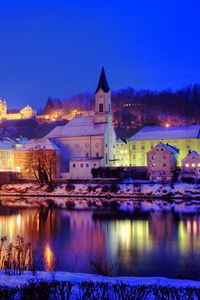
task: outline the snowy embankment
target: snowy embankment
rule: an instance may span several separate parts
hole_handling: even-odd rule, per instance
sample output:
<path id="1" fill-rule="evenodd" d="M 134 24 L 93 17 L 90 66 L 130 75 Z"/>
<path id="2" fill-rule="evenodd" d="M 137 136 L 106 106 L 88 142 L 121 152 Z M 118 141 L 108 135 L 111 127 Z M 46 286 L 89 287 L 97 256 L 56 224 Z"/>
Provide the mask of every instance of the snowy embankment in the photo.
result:
<path id="1" fill-rule="evenodd" d="M 160 277 L 108 277 L 90 274 L 81 274 L 62 272 L 39 272 L 34 276 L 29 272 L 25 272 L 23 275 L 11 276 L 0 274 L 0 290 L 2 296 L 13 296 L 8 299 L 15 299 L 16 295 L 18 299 L 27 299 L 31 296 L 35 295 L 35 299 L 42 296 L 46 299 L 73 299 L 152 299 L 199 299 L 200 293 L 200 282 L 188 280 L 179 280 Z"/>
<path id="2" fill-rule="evenodd" d="M 79 197 L 83 196 L 92 197 L 111 197 L 115 198 L 119 197 L 144 198 L 173 198 L 180 199 L 178 198 L 193 199 L 200 199 L 200 185 L 198 184 L 177 183 L 173 184 L 159 184 L 147 183 L 143 184 L 139 183 L 125 184 L 122 183 L 118 184 L 87 184 L 89 183 L 81 184 L 59 184 L 55 187 L 53 191 L 49 192 L 47 187 L 40 187 L 36 184 L 30 183 L 22 184 L 6 184 L 1 186 L 0 195 L 13 195 L 24 196 L 22 195 L 31 196 L 43 196 L 47 197 L 51 196 L 68 197 Z"/>
<path id="3" fill-rule="evenodd" d="M 47 187 L 40 187 L 36 184 L 31 183 L 29 184 L 11 184 L 3 185 L 0 191 L 1 201 L 1 205 L 6 206 L 31 207 L 37 207 L 42 206 L 51 208 L 56 207 L 72 209 L 111 208 L 116 208 L 125 211 L 132 211 L 136 208 L 139 208 L 144 211 L 172 210 L 172 209 L 178 212 L 200 212 L 200 185 L 181 183 L 171 185 L 169 184 L 141 184 L 137 183 L 133 184 L 117 184 L 113 185 L 97 184 L 60 184 L 55 187 L 54 191 L 49 192 Z"/>

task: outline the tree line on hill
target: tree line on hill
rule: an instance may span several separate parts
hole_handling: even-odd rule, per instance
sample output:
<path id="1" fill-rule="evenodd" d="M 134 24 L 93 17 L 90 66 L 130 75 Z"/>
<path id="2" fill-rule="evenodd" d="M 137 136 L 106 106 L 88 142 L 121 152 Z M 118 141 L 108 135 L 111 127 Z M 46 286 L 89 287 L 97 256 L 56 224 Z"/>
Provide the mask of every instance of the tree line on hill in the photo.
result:
<path id="1" fill-rule="evenodd" d="M 171 89 L 161 91 L 141 90 L 137 91 L 131 87 L 112 92 L 112 107 L 115 127 L 130 128 L 137 128 L 148 124 L 163 125 L 167 123 L 174 125 L 178 125 L 200 123 L 200 85 L 196 84 L 175 91 L 169 90 Z M 56 110 L 62 110 L 64 114 L 69 114 L 74 109 L 81 111 L 94 110 L 94 94 L 90 93 L 83 93 L 78 95 L 70 97 L 67 99 L 62 100 L 58 98 L 54 99 L 49 97 L 44 108 L 44 114 L 50 114 Z"/>

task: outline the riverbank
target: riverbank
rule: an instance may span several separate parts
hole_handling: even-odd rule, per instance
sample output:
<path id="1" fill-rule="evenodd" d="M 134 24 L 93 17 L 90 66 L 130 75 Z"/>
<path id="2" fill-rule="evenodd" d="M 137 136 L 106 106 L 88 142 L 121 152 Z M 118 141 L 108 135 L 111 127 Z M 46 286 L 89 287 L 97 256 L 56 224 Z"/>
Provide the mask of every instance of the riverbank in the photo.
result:
<path id="1" fill-rule="evenodd" d="M 173 184 L 169 184 L 137 183 L 130 183 L 111 184 L 91 184 L 87 183 L 83 184 L 57 184 L 53 191 L 49 191 L 48 186 L 41 187 L 37 184 L 32 183 L 12 184 L 6 184 L 1 186 L 0 192 L 0 196 L 22 196 L 33 197 L 37 196 L 48 197 L 81 197 L 122 198 L 138 198 L 171 199 L 200 199 L 200 185 L 198 184 L 177 183 Z"/>
<path id="2" fill-rule="evenodd" d="M 10 276 L 3 274 L 0 275 L 0 294 L 10 299 L 29 299 L 30 296 L 37 295 L 34 299 L 53 299 L 54 296 L 58 299 L 138 299 L 199 299 L 200 282 L 189 280 L 183 280 L 171 279 L 160 277 L 111 277 L 89 274 L 61 272 L 38 272 L 34 277 L 30 272 L 26 272 L 22 275 Z"/>

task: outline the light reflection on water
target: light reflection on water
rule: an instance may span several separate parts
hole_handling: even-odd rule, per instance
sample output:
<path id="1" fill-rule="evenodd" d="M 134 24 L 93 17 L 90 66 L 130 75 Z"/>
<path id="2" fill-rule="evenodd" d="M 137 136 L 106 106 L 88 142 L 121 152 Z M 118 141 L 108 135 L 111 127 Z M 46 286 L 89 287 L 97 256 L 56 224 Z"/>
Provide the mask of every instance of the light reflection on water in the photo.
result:
<path id="1" fill-rule="evenodd" d="M 90 262 L 91 258 L 100 257 L 110 260 L 118 266 L 118 273 L 122 275 L 149 276 L 165 276 L 174 277 L 178 274 L 183 272 L 184 266 L 184 257 L 192 250 L 200 250 L 200 215 L 184 216 L 179 218 L 171 212 L 167 213 L 151 213 L 142 218 L 137 216 L 120 218 L 93 218 L 93 211 L 85 211 L 47 210 L 39 211 L 35 209 L 13 210 L 0 209 L 0 236 L 6 235 L 9 241 L 13 240 L 19 234 L 31 241 L 34 246 L 41 250 L 46 261 L 46 270 L 52 270 L 57 259 L 57 268 L 61 270 L 80 272 L 90 272 Z"/>

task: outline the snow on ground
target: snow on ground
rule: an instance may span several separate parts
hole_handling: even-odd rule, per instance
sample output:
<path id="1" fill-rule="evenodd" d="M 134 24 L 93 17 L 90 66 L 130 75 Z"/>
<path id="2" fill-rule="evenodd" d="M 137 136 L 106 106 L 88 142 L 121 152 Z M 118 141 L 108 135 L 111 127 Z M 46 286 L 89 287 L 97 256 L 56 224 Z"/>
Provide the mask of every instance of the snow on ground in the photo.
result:
<path id="1" fill-rule="evenodd" d="M 3 185 L 0 191 L 1 201 L 1 205 L 6 206 L 31 207 L 37 207 L 41 206 L 48 207 L 55 207 L 74 209 L 104 208 L 108 206 L 117 207 L 124 211 L 133 211 L 136 207 L 140 207 L 143 211 L 149 211 L 174 210 L 179 213 L 183 212 L 200 212 L 200 185 L 181 183 L 177 183 L 172 185 L 168 184 L 146 184 L 133 183 L 113 185 L 87 184 L 74 184 L 76 185 L 61 184 L 57 185 L 53 192 L 48 192 L 47 187 L 38 187 L 37 184 L 30 183 L 28 184 L 11 184 Z M 112 185 L 117 191 L 110 190 Z"/>
<path id="2" fill-rule="evenodd" d="M 200 281 L 185 280 L 175 279 L 171 279 L 163 277 L 130 277 L 126 276 L 122 277 L 110 277 L 92 274 L 79 273 L 59 272 L 37 272 L 35 276 L 30 272 L 28 271 L 22 275 L 18 275 L 12 276 L 1 273 L 0 276 L 0 286 L 2 285 L 12 287 L 26 284 L 33 280 L 37 280 L 35 281 L 42 280 L 49 281 L 54 279 L 58 281 L 71 281 L 75 283 L 84 281 L 103 282 L 107 282 L 112 284 L 119 283 L 125 283 L 129 285 L 135 286 L 140 285 L 156 285 L 170 287 L 175 287 L 180 288 L 191 287 L 200 288 Z"/>

